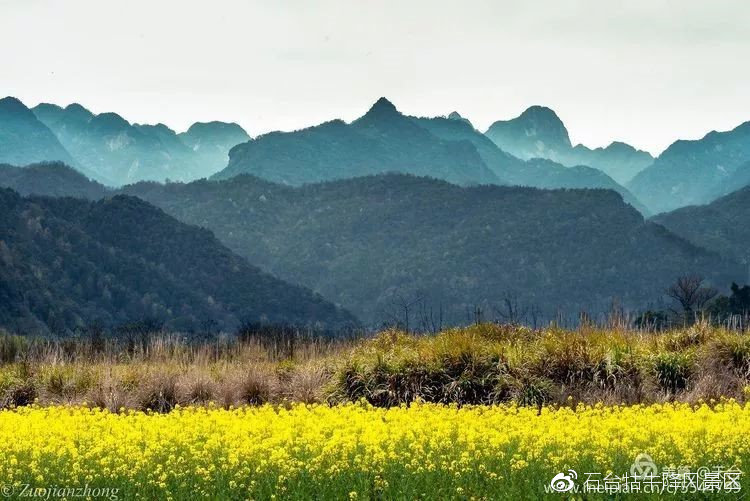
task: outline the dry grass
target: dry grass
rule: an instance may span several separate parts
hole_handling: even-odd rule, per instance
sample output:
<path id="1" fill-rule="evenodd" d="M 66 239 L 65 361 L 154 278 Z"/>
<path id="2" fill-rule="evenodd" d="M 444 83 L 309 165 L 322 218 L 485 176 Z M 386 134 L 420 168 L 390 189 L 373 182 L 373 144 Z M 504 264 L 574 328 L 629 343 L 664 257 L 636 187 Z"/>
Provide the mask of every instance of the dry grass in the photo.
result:
<path id="1" fill-rule="evenodd" d="M 550 328 L 537 330 L 516 326 L 482 324 L 429 336 L 389 330 L 367 340 L 297 339 L 225 339 L 194 345 L 172 335 L 154 337 L 128 350 L 110 340 L 95 347 L 85 341 L 59 341 L 31 340 L 15 336 L 0 336 L 0 352 L 5 359 L 0 364 L 0 407 L 10 407 L 34 403 L 86 404 L 114 410 L 133 408 L 166 412 L 178 405 L 215 405 L 226 407 L 295 401 L 309 403 L 364 399 L 384 407 L 418 400 L 464 404 L 515 401 L 523 405 L 566 404 L 581 402 L 641 403 L 677 400 L 691 402 L 729 397 L 744 401 L 750 389 L 750 334 L 702 324 L 663 333 L 587 327 L 575 331 Z"/>

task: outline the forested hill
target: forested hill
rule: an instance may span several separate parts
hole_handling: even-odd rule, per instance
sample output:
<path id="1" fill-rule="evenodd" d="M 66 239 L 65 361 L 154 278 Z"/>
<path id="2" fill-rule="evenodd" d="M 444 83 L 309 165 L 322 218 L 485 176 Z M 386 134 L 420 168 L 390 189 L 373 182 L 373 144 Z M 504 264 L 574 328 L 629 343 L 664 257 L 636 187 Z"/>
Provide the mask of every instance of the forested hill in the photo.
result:
<path id="1" fill-rule="evenodd" d="M 70 332 L 81 326 L 99 325 L 111 327 L 148 318 L 163 323 L 171 330 L 233 329 L 242 321 L 266 321 L 338 327 L 355 323 L 354 317 L 306 289 L 288 284 L 259 270 L 220 244 L 210 231 L 183 224 L 142 200 L 126 196 L 117 196 L 94 202 L 71 198 L 23 197 L 9 189 L 0 189 L 0 327 L 18 333 Z"/>
<path id="2" fill-rule="evenodd" d="M 651 166 L 645 169 L 632 179 L 628 187 L 639 199 L 655 213 L 665 212 L 689 205 L 705 204 L 748 185 L 750 181 L 750 120 L 729 131 L 719 132 L 713 131 L 698 140 L 680 140 L 675 142 L 657 158 Z"/>
<path id="3" fill-rule="evenodd" d="M 654 220 L 668 228 L 675 233 L 700 246 L 717 251 L 727 256 L 750 264 L 750 186 L 746 186 L 707 205 L 689 206 L 656 216 Z"/>
<path id="4" fill-rule="evenodd" d="M 10 188 L 23 195 L 65 196 L 88 199 L 98 199 L 107 195 L 109 191 L 106 187 L 88 178 L 76 170 L 60 162 L 47 162 L 21 167 L 0 164 L 0 186 Z"/>
<path id="5" fill-rule="evenodd" d="M 434 312 L 441 311 L 446 323 L 466 322 L 467 312 L 480 304 L 488 316 L 500 309 L 505 295 L 515 295 L 522 304 L 549 317 L 559 311 L 606 311 L 614 300 L 627 307 L 640 308 L 661 297 L 665 287 L 684 273 L 700 273 L 721 287 L 741 275 L 741 266 L 686 242 L 660 226 L 646 221 L 615 192 L 604 190 L 542 190 L 530 188 L 491 186 L 464 188 L 433 179 L 389 174 L 291 188 L 245 175 L 221 182 L 199 181 L 188 184 L 141 183 L 124 188 L 125 192 L 148 200 L 183 221 L 210 228 L 226 245 L 260 266 L 285 279 L 306 285 L 373 324 L 404 312 L 401 302 L 417 304 Z"/>

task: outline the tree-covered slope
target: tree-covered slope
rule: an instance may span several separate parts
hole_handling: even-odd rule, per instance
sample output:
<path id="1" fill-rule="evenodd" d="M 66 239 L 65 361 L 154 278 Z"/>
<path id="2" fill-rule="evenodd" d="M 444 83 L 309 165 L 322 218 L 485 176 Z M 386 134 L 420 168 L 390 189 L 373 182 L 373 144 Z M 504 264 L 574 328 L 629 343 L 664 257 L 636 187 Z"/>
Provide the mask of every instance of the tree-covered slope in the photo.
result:
<path id="1" fill-rule="evenodd" d="M 91 180 L 71 167 L 59 162 L 46 162 L 20 167 L 0 164 L 0 187 L 10 188 L 24 196 L 31 195 L 53 196 L 57 197 L 64 196 L 94 200 L 108 195 L 108 189 L 95 181 Z"/>
<path id="2" fill-rule="evenodd" d="M 750 263 L 750 185 L 718 199 L 706 205 L 684 207 L 667 213 L 660 214 L 652 219 L 675 233 L 700 246 L 717 251 L 725 255 L 746 263 Z"/>
<path id="3" fill-rule="evenodd" d="M 0 189 L 0 327 L 17 332 L 68 332 L 78 327 L 98 324 L 107 327 L 149 318 L 164 322 L 168 328 L 178 330 L 210 328 L 232 329 L 242 321 L 286 322 L 337 327 L 355 321 L 352 316 L 305 289 L 285 283 L 257 269 L 219 243 L 210 231 L 181 223 L 149 204 L 134 197 L 118 196 L 94 202 L 70 198 L 24 197 L 9 189 Z"/>
<path id="4" fill-rule="evenodd" d="M 142 183 L 124 188 L 126 193 L 144 198 L 181 220 L 212 229 L 225 244 L 253 262 L 283 278 L 306 285 L 347 308 L 369 323 L 377 323 L 400 309 L 400 302 L 423 297 L 433 312 L 441 311 L 448 322 L 466 322 L 468 311 L 478 304 L 491 316 L 506 294 L 517 294 L 521 302 L 551 318 L 558 311 L 604 311 L 614 299 L 629 307 L 642 307 L 660 297 L 665 286 L 682 273 L 701 273 L 718 285 L 728 284 L 741 273 L 740 266 L 687 243 L 662 227 L 646 221 L 615 192 L 603 190 L 548 190 L 497 186 L 461 187 L 432 179 L 393 174 L 308 185 L 293 189 L 245 175 L 221 182 L 201 181 L 185 184 Z"/>

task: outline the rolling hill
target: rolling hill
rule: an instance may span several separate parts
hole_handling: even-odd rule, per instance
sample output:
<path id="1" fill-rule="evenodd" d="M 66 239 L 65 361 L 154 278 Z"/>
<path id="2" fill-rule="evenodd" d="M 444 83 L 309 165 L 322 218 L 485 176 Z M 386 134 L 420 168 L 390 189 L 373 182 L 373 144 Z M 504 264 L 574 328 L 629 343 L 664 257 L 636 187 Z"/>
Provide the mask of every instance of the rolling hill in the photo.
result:
<path id="1" fill-rule="evenodd" d="M 9 189 L 0 189 L 0 327 L 19 333 L 68 333 L 79 327 L 95 325 L 110 327 L 145 319 L 154 319 L 177 332 L 204 329 L 233 329 L 242 321 L 290 323 L 336 328 L 357 323 L 354 317 L 306 289 L 283 282 L 254 267 L 219 243 L 210 231 L 183 224 L 140 199 L 126 196 L 117 196 L 93 202 L 71 198 L 23 197 Z"/>
<path id="2" fill-rule="evenodd" d="M 657 215 L 652 219 L 673 232 L 702 247 L 714 250 L 734 259 L 750 265 L 750 185 L 745 187 L 705 205 L 684 207 L 670 212 Z"/>
<path id="3" fill-rule="evenodd" d="M 422 297 L 433 311 L 440 309 L 447 323 L 467 322 L 467 312 L 480 304 L 491 316 L 506 293 L 517 293 L 524 304 L 552 319 L 557 311 L 606 311 L 614 299 L 629 308 L 640 308 L 660 297 L 665 287 L 682 273 L 702 273 L 718 286 L 724 286 L 743 273 L 740 265 L 690 244 L 656 224 L 646 221 L 615 192 L 604 190 L 550 190 L 497 186 L 461 187 L 429 178 L 390 174 L 293 187 L 279 185 L 250 176 L 239 176 L 222 182 L 200 181 L 187 184 L 141 183 L 123 188 L 125 193 L 141 197 L 183 221 L 209 228 L 229 247 L 278 277 L 307 286 L 348 309 L 372 326 L 384 320 L 403 298 Z"/>
<path id="4" fill-rule="evenodd" d="M 105 186 L 89 179 L 78 171 L 60 162 L 44 162 L 21 167 L 0 164 L 0 187 L 10 188 L 24 196 L 35 195 L 58 197 L 66 196 L 94 200 L 108 195 L 109 191 Z"/>

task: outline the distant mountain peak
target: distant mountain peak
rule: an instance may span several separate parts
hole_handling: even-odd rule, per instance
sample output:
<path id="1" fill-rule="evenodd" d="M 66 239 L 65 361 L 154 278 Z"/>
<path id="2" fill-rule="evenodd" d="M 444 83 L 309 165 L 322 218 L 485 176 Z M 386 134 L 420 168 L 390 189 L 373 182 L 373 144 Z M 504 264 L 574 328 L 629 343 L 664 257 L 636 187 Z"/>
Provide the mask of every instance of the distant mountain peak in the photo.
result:
<path id="1" fill-rule="evenodd" d="M 86 116 L 90 118 L 94 116 L 92 112 L 80 104 L 78 103 L 72 103 L 65 107 L 65 111 L 70 114 L 78 116 Z"/>
<path id="2" fill-rule="evenodd" d="M 11 96 L 0 99 L 0 110 L 9 113 L 25 113 L 30 112 L 26 106 L 22 102 L 16 98 Z"/>
<path id="3" fill-rule="evenodd" d="M 550 108 L 543 106 L 536 105 L 528 108 L 516 119 L 527 127 L 526 131 L 527 135 L 532 135 L 544 137 L 555 142 L 560 145 L 569 147 L 572 146 L 569 137 L 568 132 L 564 124 L 557 114 Z"/>
<path id="4" fill-rule="evenodd" d="M 557 161 L 560 153 L 572 148 L 568 132 L 564 124 L 555 112 L 550 108 L 536 105 L 528 108 L 519 116 L 511 120 L 494 122 L 486 133 L 500 148 L 522 159 L 538 158 L 549 158 Z"/>
<path id="5" fill-rule="evenodd" d="M 381 97 L 376 101 L 365 115 L 365 117 L 369 116 L 372 117 L 385 116 L 396 115 L 400 114 L 397 109 L 389 100 L 384 97 Z"/>
<path id="6" fill-rule="evenodd" d="M 561 120 L 554 110 L 548 107 L 539 105 L 532 105 L 525 110 L 518 118 L 531 119 L 542 119 L 562 124 Z"/>
<path id="7" fill-rule="evenodd" d="M 60 112 L 64 110 L 63 109 L 62 107 L 56 104 L 43 102 L 39 104 L 33 108 L 33 111 L 40 110 L 52 110 Z"/>
<path id="8" fill-rule="evenodd" d="M 604 150 L 610 151 L 631 152 L 635 152 L 640 151 L 631 145 L 621 141 L 612 141 Z"/>
<path id="9" fill-rule="evenodd" d="M 196 122 L 191 125 L 186 132 L 188 134 L 221 134 L 232 133 L 244 135 L 248 135 L 243 127 L 234 122 L 210 121 L 208 122 Z"/>
<path id="10" fill-rule="evenodd" d="M 107 112 L 95 116 L 92 121 L 92 125 L 103 130 L 110 131 L 110 132 L 129 129 L 130 123 L 117 113 Z"/>
<path id="11" fill-rule="evenodd" d="M 453 120 L 462 122 L 473 126 L 469 120 L 465 118 L 456 111 L 452 111 L 447 117 L 449 120 Z"/>

